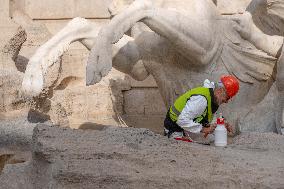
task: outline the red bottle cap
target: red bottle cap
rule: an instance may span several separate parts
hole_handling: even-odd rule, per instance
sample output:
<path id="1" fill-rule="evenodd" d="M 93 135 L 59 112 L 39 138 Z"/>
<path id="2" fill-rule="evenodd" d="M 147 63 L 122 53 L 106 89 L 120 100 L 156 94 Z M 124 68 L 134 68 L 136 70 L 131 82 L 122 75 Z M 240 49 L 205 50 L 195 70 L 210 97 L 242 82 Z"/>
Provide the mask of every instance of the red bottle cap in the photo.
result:
<path id="1" fill-rule="evenodd" d="M 217 118 L 217 124 L 224 124 L 224 120 L 226 120 L 222 117 L 218 117 L 220 118 Z"/>

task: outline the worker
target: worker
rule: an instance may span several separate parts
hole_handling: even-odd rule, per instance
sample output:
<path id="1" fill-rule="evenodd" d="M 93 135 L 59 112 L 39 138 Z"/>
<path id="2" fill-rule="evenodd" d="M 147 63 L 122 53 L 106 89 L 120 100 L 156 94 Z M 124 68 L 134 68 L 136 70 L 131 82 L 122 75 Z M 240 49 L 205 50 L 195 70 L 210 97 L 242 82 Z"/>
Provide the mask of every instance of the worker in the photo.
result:
<path id="1" fill-rule="evenodd" d="M 206 138 L 208 134 L 213 133 L 216 127 L 216 124 L 211 124 L 212 119 L 213 115 L 221 104 L 227 103 L 229 99 L 236 95 L 239 89 L 239 82 L 234 76 L 230 75 L 226 75 L 221 77 L 219 82 L 216 84 L 209 82 L 209 86 L 206 86 L 194 88 L 188 91 L 176 99 L 173 105 L 169 109 L 167 113 L 166 117 L 164 121 L 164 126 L 165 136 L 179 140 L 188 137 L 188 132 L 195 133 L 202 133 L 205 138 Z M 225 126 L 229 132 L 232 132 L 232 127 L 226 122 Z"/>

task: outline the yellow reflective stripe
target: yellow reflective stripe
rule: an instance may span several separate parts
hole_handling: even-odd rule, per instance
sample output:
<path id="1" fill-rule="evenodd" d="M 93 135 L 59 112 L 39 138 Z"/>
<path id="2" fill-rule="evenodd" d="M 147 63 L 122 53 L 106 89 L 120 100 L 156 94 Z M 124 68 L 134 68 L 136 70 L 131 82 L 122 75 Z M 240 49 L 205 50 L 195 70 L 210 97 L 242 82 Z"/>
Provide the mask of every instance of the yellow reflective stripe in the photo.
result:
<path id="1" fill-rule="evenodd" d="M 178 116 L 173 112 L 172 108 L 173 106 L 170 107 L 169 115 L 172 121 L 175 121 L 173 122 L 177 121 Z"/>
<path id="2" fill-rule="evenodd" d="M 179 116 L 181 112 L 178 111 L 175 107 L 176 106 L 171 106 L 172 111 L 178 116 Z"/>

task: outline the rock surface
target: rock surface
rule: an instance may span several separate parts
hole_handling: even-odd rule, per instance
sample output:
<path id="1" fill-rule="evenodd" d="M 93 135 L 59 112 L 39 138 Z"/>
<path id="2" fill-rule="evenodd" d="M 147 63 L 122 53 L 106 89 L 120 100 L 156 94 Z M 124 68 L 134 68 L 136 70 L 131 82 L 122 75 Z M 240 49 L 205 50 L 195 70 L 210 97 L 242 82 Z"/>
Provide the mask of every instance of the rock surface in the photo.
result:
<path id="1" fill-rule="evenodd" d="M 39 125 L 34 129 L 33 138 L 33 160 L 25 163 L 5 166 L 0 177 L 1 188 L 99 188 L 205 188 L 281 188 L 284 183 L 284 144 L 284 137 L 274 134 L 246 133 L 235 138 L 232 143 L 225 148 L 175 141 L 154 133 L 146 129 L 122 128 L 107 127 L 99 130 L 74 130 L 67 128 L 62 128 L 55 126 Z"/>
<path id="2" fill-rule="evenodd" d="M 19 92 L 20 94 L 19 87 L 21 84 L 23 77 L 23 73 L 19 72 L 16 67 L 15 62 L 22 45 L 26 40 L 26 33 L 24 29 L 10 20 L 6 20 L 7 27 L 3 27 L 0 23 L 0 28 L 4 35 L 0 37 L 1 42 L 0 43 L 0 94 L 1 98 L 0 103 L 0 112 L 4 112 L 13 110 L 17 109 L 22 106 L 23 101 L 20 97 Z"/>

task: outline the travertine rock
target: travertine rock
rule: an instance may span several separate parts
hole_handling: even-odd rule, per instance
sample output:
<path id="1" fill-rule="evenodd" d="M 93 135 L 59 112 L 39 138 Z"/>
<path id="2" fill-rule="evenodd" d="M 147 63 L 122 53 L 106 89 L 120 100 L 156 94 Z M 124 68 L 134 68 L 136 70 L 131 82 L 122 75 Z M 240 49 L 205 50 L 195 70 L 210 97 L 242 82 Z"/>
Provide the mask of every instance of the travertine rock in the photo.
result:
<path id="1" fill-rule="evenodd" d="M 0 143 L 6 145 L 7 141 L 17 145 L 29 146 L 31 142 L 31 133 L 34 125 L 29 125 L 37 111 L 41 111 L 49 119 L 62 126 L 85 129 L 95 129 L 95 131 L 74 130 L 45 125 L 36 127 L 33 137 L 33 159 L 29 162 L 5 166 L 0 177 L 0 188 L 175 188 L 281 188 L 283 184 L 283 164 L 284 142 L 282 136 L 272 134 L 248 133 L 236 137 L 226 149 L 215 148 L 173 141 L 144 129 L 135 130 L 131 128 L 109 128 L 101 125 L 118 125 L 118 116 L 126 113 L 125 120 L 133 125 L 143 124 L 161 134 L 164 114 L 166 109 L 161 99 L 169 106 L 177 96 L 190 88 L 201 85 L 204 79 L 217 80 L 220 74 L 234 73 L 242 82 L 239 96 L 221 109 L 228 120 L 239 123 L 240 131 L 279 132 L 275 122 L 283 119 L 283 76 L 282 66 L 284 53 L 277 59 L 260 51 L 256 47 L 240 37 L 233 28 L 234 22 L 229 21 L 227 17 L 223 17 L 217 22 L 210 20 L 212 27 L 204 32 L 200 31 L 202 45 L 206 44 L 207 33 L 216 30 L 215 25 L 220 30 L 212 35 L 217 42 L 218 50 L 205 54 L 214 56 L 210 65 L 199 67 L 195 65 L 195 53 L 188 57 L 182 54 L 184 49 L 174 47 L 175 43 L 169 41 L 170 36 L 165 36 L 165 30 L 158 32 L 154 29 L 159 35 L 153 33 L 141 23 L 132 38 L 125 36 L 111 49 L 107 49 L 104 41 L 96 41 L 98 48 L 113 51 L 113 66 L 139 80 L 148 79 L 142 82 L 134 81 L 112 68 L 107 77 L 103 78 L 100 83 L 93 86 L 85 87 L 85 69 L 88 50 L 84 50 L 80 44 L 75 44 L 68 53 L 63 54 L 62 61 L 54 61 L 45 76 L 44 81 L 52 88 L 48 93 L 48 97 L 38 99 L 38 109 L 29 112 L 27 120 L 4 125 L 5 121 L 10 120 L 3 112 L 8 111 L 16 117 L 16 110 L 23 108 L 22 99 L 18 98 L 19 88 L 25 69 L 25 64 L 34 52 L 50 35 L 48 30 L 57 31 L 57 27 L 62 21 L 37 21 L 37 23 L 45 23 L 48 27 L 33 25 L 34 20 L 19 22 L 28 33 L 28 40 L 22 48 L 15 64 L 14 60 L 25 37 L 23 30 L 17 30 L 17 25 L 1 20 L 8 15 L 8 0 L 1 0 L 0 25 L 3 39 L 0 43 L 6 40 L 1 56 L 0 81 L 0 108 L 1 130 Z M 19 3 L 29 2 L 28 9 L 36 18 L 67 18 L 78 10 L 71 6 L 70 11 L 54 12 L 51 16 L 37 10 L 33 11 L 38 2 L 48 6 L 48 2 L 25 0 Z M 184 9 L 189 7 L 187 1 L 173 0 L 164 2 L 156 0 L 153 4 L 169 11 L 164 18 L 171 19 L 173 9 L 185 13 Z M 218 0 L 217 5 L 222 14 L 242 12 L 247 1 L 227 0 Z M 264 25 L 269 33 L 283 35 L 280 22 L 281 14 L 278 9 L 269 9 L 269 13 L 278 16 L 271 25 Z M 126 30 L 135 17 L 127 15 L 114 29 L 114 36 L 118 38 L 121 33 L 119 29 Z M 110 11 L 114 16 L 127 7 L 133 0 L 117 0 L 117 10 Z M 107 13 L 104 5 L 100 11 L 92 13 L 92 7 L 82 8 L 86 15 L 101 14 L 95 17 L 105 18 Z M 94 24 L 96 32 L 109 21 L 103 20 Z M 91 41 L 82 41 L 88 48 L 92 47 L 94 36 L 89 36 Z M 194 25 L 195 31 L 202 22 L 198 16 L 198 24 Z M 85 5 L 89 3 L 109 3 L 100 1 L 89 1 Z M 109 34 L 110 30 L 101 30 L 101 34 Z M 281 1 L 267 0 L 274 5 Z M 68 1 L 66 7 L 76 2 Z M 203 9 L 199 13 L 211 13 Z M 158 86 L 162 98 L 160 98 L 156 86 Z M 107 73 L 102 64 L 102 73 Z M 185 20 L 197 19 L 193 16 Z M 185 27 L 185 31 L 190 32 L 190 28 Z M 181 30 L 175 30 L 176 34 L 180 34 Z M 206 1 L 196 0 L 197 4 Z M 179 19 L 173 19 L 173 25 Z M 180 28 L 179 24 L 172 29 Z M 146 77 L 150 73 L 153 77 Z M 277 70 L 274 68 L 277 61 Z M 218 44 L 221 37 L 222 43 Z M 110 69 L 110 64 L 105 68 Z M 185 42 L 189 38 L 183 38 Z"/>
<path id="2" fill-rule="evenodd" d="M 26 39 L 26 33 L 24 29 L 14 24 L 11 20 L 7 20 L 7 28 L 0 26 L 4 34 L 0 40 L 0 79 L 0 112 L 4 112 L 21 108 L 24 102 L 20 95 L 20 90 L 19 86 L 20 86 L 23 79 L 23 73 L 19 72 L 17 69 L 15 62 L 22 45 Z"/>
<path id="3" fill-rule="evenodd" d="M 5 32 L 7 32 L 5 36 L 2 37 L 0 46 L 1 52 L 0 50 L 1 56 L 0 55 L 1 61 L 1 68 L 4 70 L 17 72 L 17 67 L 16 69 L 15 61 L 18 55 L 22 45 L 25 42 L 26 38 L 26 33 L 24 29 L 19 26 L 17 27 L 9 26 L 6 30 L 4 29 Z"/>
<path id="4" fill-rule="evenodd" d="M 39 125 L 34 130 L 33 136 L 32 161 L 25 163 L 5 166 L 0 177 L 0 184 L 2 189 L 35 188 L 67 188 L 71 189 L 80 188 L 180 188 L 230 188 L 234 189 L 241 188 L 280 188 L 284 185 L 283 176 L 284 140 L 282 136 L 270 133 L 262 134 L 258 133 L 239 135 L 226 149 L 198 144 L 174 141 L 145 129 L 123 128 L 104 128 L 100 130 L 74 130 L 55 126 Z"/>
<path id="5" fill-rule="evenodd" d="M 124 110 L 127 115 L 139 115 L 143 116 L 148 115 L 148 116 L 155 115 L 165 115 L 167 110 L 164 106 L 164 104 L 160 95 L 159 91 L 154 88 L 145 89 L 137 88 L 133 88 L 132 90 L 126 91 L 124 93 Z M 137 97 L 139 98 L 133 98 L 133 96 Z"/>
<path id="6" fill-rule="evenodd" d="M 276 127 L 272 127 L 272 125 L 275 125 L 276 116 L 275 113 L 277 110 L 277 106 L 277 102 L 275 98 L 277 93 L 277 90 L 275 84 L 273 84 L 268 93 L 262 101 L 254 107 L 251 108 L 247 115 L 245 115 L 239 119 L 239 128 L 238 129 L 243 132 L 252 132 L 256 131 L 261 132 L 273 132 L 277 133 L 278 132 Z"/>
<path id="7" fill-rule="evenodd" d="M 110 14 L 107 7 L 111 4 L 111 0 L 100 1 L 98 0 L 93 1 L 87 0 L 60 0 L 62 1 L 52 0 L 47 1 L 41 0 L 26 0 L 22 8 L 32 19 L 52 19 L 73 18 L 79 16 L 87 18 L 110 18 Z"/>

